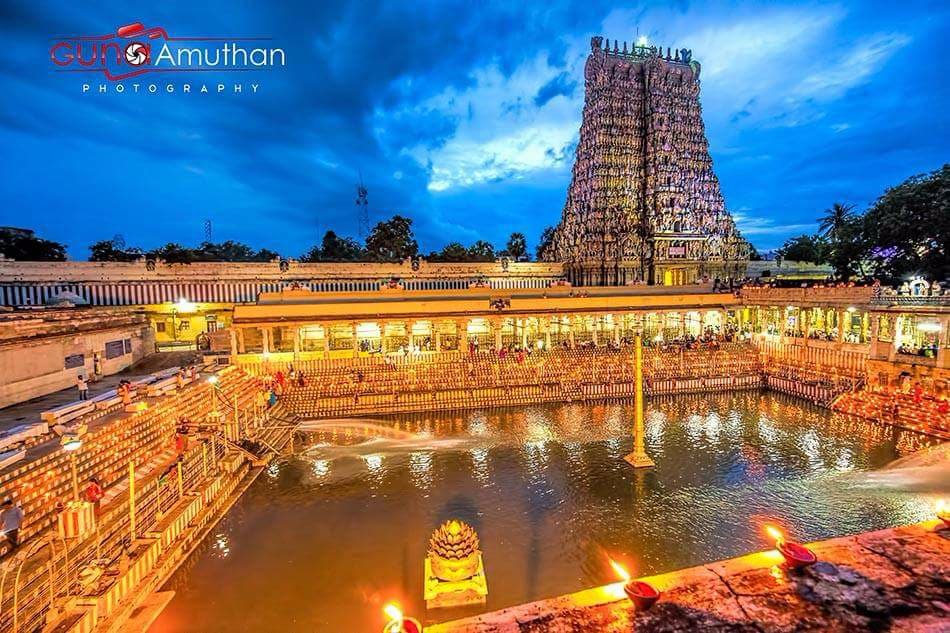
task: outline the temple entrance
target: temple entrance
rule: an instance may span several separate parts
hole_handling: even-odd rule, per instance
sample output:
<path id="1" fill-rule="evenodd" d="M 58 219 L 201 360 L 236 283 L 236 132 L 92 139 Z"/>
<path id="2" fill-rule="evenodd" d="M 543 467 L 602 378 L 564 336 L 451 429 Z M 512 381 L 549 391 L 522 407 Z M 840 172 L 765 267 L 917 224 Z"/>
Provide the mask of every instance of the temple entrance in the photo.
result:
<path id="1" fill-rule="evenodd" d="M 684 285 L 688 283 L 688 268 L 669 268 L 664 271 L 663 278 L 663 285 L 669 286 L 678 285 Z"/>

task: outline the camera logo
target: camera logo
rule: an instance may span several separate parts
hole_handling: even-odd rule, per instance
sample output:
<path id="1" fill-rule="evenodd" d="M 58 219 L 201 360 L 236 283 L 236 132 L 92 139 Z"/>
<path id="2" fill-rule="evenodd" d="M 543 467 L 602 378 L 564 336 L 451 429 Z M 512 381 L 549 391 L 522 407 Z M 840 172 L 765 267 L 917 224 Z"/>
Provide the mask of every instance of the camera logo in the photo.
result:
<path id="1" fill-rule="evenodd" d="M 127 62 L 133 66 L 140 66 L 146 63 L 149 57 L 149 47 L 145 44 L 138 42 L 134 42 L 126 46 L 125 51 L 125 57 Z"/>
<path id="2" fill-rule="evenodd" d="M 284 49 L 246 43 L 270 41 L 268 37 L 171 37 L 164 27 L 145 27 L 140 21 L 117 28 L 115 32 L 103 35 L 56 37 L 50 49 L 50 60 L 58 72 L 102 72 L 108 80 L 119 81 L 147 73 L 168 72 L 186 72 L 258 71 L 286 65 Z"/>

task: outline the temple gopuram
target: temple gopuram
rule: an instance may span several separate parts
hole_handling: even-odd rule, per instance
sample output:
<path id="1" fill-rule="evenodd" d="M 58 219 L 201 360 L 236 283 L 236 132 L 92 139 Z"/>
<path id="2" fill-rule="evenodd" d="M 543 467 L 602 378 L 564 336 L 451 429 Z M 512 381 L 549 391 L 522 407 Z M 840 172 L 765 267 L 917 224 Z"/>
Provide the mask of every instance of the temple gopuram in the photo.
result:
<path id="1" fill-rule="evenodd" d="M 704 277 L 742 277 L 749 252 L 725 206 L 709 153 L 699 101 L 700 66 L 688 49 L 662 51 L 662 47 L 620 44 L 594 36 L 585 68 L 585 103 L 572 177 L 562 217 L 544 259 L 564 263 L 568 279 L 577 285 L 622 285 L 633 283 L 672 285 L 690 284 Z"/>

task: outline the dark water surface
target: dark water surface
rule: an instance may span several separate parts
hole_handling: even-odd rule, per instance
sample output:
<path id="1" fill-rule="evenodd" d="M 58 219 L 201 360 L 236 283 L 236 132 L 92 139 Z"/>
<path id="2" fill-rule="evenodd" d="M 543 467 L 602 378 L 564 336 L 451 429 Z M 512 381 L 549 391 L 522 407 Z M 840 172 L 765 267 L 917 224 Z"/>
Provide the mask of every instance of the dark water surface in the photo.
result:
<path id="1" fill-rule="evenodd" d="M 640 575 L 666 571 L 767 548 L 760 523 L 773 519 L 803 541 L 928 519 L 934 496 L 876 484 L 864 474 L 930 443 L 923 437 L 840 416 L 783 396 L 750 392 L 717 396 L 681 396 L 647 401 L 647 449 L 658 465 L 653 471 L 635 471 L 621 459 L 631 448 L 629 403 L 560 405 L 339 421 L 297 438 L 294 455 L 276 462 L 258 479 L 166 586 L 177 594 L 151 631 L 380 631 L 382 603 L 395 598 L 423 621 L 441 621 L 615 581 L 606 561 L 608 553 L 627 562 Z M 424 552 L 431 531 L 448 518 L 461 518 L 477 528 L 490 587 L 487 606 L 426 613 L 422 597 Z"/>

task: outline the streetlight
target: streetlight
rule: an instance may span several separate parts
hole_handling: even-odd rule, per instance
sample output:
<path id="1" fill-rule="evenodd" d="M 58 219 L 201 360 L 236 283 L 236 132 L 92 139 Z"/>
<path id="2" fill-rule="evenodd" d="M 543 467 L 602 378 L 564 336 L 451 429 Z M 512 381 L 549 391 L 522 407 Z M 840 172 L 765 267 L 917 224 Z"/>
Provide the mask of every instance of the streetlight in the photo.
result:
<path id="1" fill-rule="evenodd" d="M 73 502 L 79 502 L 79 490 L 77 466 L 77 451 L 82 447 L 82 441 L 78 435 L 72 434 L 63 435 L 61 442 L 62 448 L 70 454 L 71 470 L 73 493 Z"/>
<path id="2" fill-rule="evenodd" d="M 218 375 L 212 375 L 208 377 L 208 382 L 211 386 L 212 400 L 212 412 L 217 414 L 217 384 L 219 380 Z"/>

